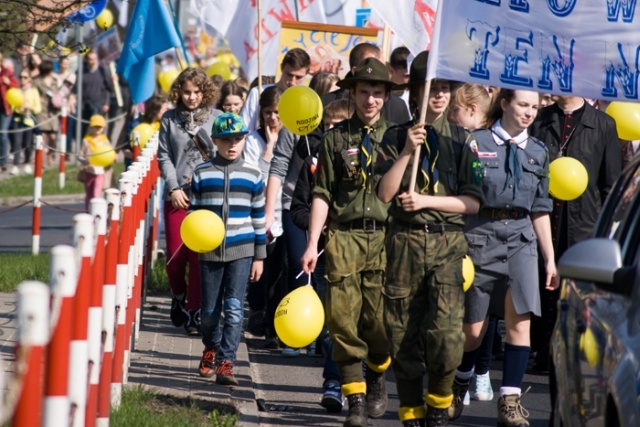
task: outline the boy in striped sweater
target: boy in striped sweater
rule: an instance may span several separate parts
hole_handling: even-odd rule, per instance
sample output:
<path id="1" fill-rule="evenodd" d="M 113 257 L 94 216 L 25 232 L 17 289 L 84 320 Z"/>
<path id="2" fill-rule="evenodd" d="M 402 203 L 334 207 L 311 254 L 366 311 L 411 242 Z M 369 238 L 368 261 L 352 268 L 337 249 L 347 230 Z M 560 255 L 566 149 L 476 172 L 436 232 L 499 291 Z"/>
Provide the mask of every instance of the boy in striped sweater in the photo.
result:
<path id="1" fill-rule="evenodd" d="M 258 282 L 263 270 L 263 260 L 266 256 L 265 211 L 264 187 L 260 170 L 245 163 L 242 155 L 247 129 L 242 119 L 234 113 L 226 113 L 217 117 L 213 125 L 212 138 L 218 150 L 214 158 L 195 167 L 191 183 L 190 210 L 209 209 L 221 217 L 225 225 L 225 237 L 220 247 L 211 252 L 200 254 L 200 266 L 202 285 L 201 330 L 203 343 L 205 347 L 199 367 L 199 375 L 209 378 L 216 374 L 216 383 L 226 385 L 238 385 L 232 372 L 242 332 L 243 306 L 247 281 Z M 224 309 L 224 326 L 221 327 L 221 313 Z"/>

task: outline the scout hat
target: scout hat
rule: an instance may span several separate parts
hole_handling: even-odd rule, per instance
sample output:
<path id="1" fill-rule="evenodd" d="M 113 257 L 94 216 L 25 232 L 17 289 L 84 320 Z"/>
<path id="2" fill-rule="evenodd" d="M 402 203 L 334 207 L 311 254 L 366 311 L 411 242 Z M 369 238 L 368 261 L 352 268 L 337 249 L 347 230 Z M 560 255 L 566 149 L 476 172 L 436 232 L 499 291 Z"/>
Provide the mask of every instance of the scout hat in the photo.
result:
<path id="1" fill-rule="evenodd" d="M 405 89 L 413 85 L 420 84 L 424 84 L 426 80 L 427 68 L 428 55 L 428 51 L 423 51 L 415 57 L 411 63 L 409 75 L 409 82 L 405 84 L 399 84 L 394 86 L 392 90 L 398 90 Z"/>
<path id="2" fill-rule="evenodd" d="M 355 69 L 351 77 L 342 79 L 336 83 L 338 87 L 345 89 L 349 89 L 354 86 L 356 82 L 363 82 L 376 84 L 381 83 L 385 84 L 389 87 L 393 86 L 393 82 L 389 80 L 389 71 L 385 64 L 375 58 L 370 57 L 362 61 Z"/>
<path id="3" fill-rule="evenodd" d="M 95 114 L 97 115 L 93 115 L 90 117 L 89 126 L 92 127 L 100 127 L 105 128 L 106 124 L 105 118 L 101 115 Z"/>
<path id="4" fill-rule="evenodd" d="M 244 135 L 248 133 L 248 130 L 243 120 L 239 115 L 232 113 L 223 113 L 216 118 L 213 125 L 211 138 L 216 139 L 225 139 Z"/>

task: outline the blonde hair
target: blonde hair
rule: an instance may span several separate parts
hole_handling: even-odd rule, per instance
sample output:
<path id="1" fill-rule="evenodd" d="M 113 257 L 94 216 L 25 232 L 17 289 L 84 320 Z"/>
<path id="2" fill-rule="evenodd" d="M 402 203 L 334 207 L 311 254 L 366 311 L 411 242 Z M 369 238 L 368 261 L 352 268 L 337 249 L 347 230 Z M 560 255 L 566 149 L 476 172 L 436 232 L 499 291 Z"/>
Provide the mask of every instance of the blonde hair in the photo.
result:
<path id="1" fill-rule="evenodd" d="M 352 116 L 355 110 L 355 106 L 351 101 L 344 99 L 339 99 L 333 101 L 326 105 L 324 111 L 323 120 L 328 120 L 332 121 L 337 120 L 345 120 Z"/>
<path id="2" fill-rule="evenodd" d="M 478 111 L 484 118 L 481 123 L 483 127 L 487 125 L 487 116 L 492 104 L 492 94 L 485 86 L 478 84 L 473 84 L 465 83 L 456 89 L 453 99 L 453 104 L 455 104 L 467 108 L 472 105 L 476 105 Z"/>

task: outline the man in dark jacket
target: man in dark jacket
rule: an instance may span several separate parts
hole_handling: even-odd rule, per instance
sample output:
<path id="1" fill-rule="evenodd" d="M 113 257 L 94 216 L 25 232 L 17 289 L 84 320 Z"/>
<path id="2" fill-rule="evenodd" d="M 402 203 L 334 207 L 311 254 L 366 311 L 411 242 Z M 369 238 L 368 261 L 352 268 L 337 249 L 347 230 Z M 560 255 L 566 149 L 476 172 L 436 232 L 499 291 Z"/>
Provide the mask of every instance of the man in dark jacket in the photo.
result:
<path id="1" fill-rule="evenodd" d="M 582 196 L 572 201 L 564 201 L 553 198 L 554 206 L 551 217 L 552 237 L 557 260 L 568 247 L 591 236 L 599 213 L 605 200 L 615 181 L 621 172 L 621 150 L 614 119 L 589 105 L 583 98 L 572 96 L 560 96 L 556 103 L 540 110 L 536 119 L 529 130 L 529 134 L 543 141 L 548 149 L 551 162 L 560 156 L 568 156 L 579 160 L 586 168 L 588 175 L 588 185 Z M 533 319 L 531 331 L 532 349 L 537 352 L 534 370 L 544 372 L 548 371 L 549 357 L 549 340 L 557 315 L 556 303 L 560 292 L 541 292 L 542 317 Z"/>

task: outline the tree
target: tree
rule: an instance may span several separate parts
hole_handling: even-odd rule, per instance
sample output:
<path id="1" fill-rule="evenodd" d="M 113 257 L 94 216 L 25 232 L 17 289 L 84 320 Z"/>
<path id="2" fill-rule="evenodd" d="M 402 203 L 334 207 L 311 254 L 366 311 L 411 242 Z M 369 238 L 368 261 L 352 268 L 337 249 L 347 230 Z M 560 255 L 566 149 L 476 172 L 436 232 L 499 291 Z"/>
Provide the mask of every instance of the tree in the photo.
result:
<path id="1" fill-rule="evenodd" d="M 33 39 L 38 39 L 37 46 L 49 48 L 66 46 L 73 50 L 76 46 L 60 43 L 56 37 L 60 30 L 71 28 L 72 24 L 64 18 L 92 1 L 90 0 L 0 0 L 0 45 L 5 49 L 12 49 L 21 42 L 36 47 Z"/>

